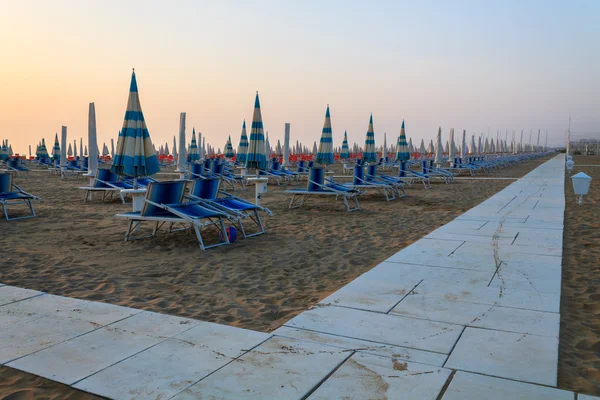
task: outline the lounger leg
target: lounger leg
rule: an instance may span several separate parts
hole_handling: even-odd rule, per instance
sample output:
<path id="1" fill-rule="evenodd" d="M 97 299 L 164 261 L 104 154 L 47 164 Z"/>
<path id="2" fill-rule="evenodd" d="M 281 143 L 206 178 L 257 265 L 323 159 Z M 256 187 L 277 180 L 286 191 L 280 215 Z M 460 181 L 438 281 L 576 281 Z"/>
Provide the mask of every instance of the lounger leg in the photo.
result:
<path id="1" fill-rule="evenodd" d="M 197 225 L 193 224 L 197 239 L 199 242 L 200 247 L 202 250 L 206 250 L 204 245 L 200 231 L 200 229 Z"/>

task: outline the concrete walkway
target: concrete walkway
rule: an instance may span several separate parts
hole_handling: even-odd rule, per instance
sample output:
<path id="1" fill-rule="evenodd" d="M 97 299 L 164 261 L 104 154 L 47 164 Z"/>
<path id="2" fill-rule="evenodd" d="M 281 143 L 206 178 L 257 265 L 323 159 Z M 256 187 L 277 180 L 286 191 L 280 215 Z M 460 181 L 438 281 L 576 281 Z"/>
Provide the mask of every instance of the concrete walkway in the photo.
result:
<path id="1" fill-rule="evenodd" d="M 471 210 L 398 253 L 270 334 L 105 304 L 66 298 L 8 286 L 0 287 L 0 363 L 109 398 L 188 399 L 458 399 L 576 399 L 575 393 L 556 389 L 564 200 L 564 156 L 557 156 Z M 579 395 L 580 400 L 592 397 Z"/>

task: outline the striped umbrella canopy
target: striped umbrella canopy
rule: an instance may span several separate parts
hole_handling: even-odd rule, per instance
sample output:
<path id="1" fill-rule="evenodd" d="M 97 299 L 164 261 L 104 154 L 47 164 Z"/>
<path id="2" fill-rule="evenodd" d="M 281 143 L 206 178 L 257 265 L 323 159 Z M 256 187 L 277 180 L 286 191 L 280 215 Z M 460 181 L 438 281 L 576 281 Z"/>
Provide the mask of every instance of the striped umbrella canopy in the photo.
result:
<path id="1" fill-rule="evenodd" d="M 135 72 L 133 70 L 131 79 L 128 102 L 122 128 L 118 139 L 111 170 L 118 175 L 125 175 L 134 177 L 134 186 L 137 186 L 135 180 L 137 177 L 148 176 L 155 174 L 160 170 L 157 156 L 150 138 L 143 114 L 140 102 Z"/>
<path id="2" fill-rule="evenodd" d="M 317 163 L 325 165 L 332 164 L 334 163 L 333 144 L 331 122 L 329 105 L 327 105 L 326 113 L 318 150 L 316 160 Z"/>
<path id="3" fill-rule="evenodd" d="M 237 157 L 236 161 L 240 162 L 241 163 L 245 163 L 246 161 L 246 156 L 248 149 L 248 139 L 246 129 L 246 124 L 244 119 L 243 123 L 240 141 L 238 147 L 237 153 Z"/>
<path id="4" fill-rule="evenodd" d="M 349 150 L 347 135 L 347 132 L 345 131 L 341 150 L 340 154 L 340 158 L 345 160 L 349 158 L 350 157 Z"/>
<path id="5" fill-rule="evenodd" d="M 400 162 L 407 161 L 410 159 L 410 154 L 409 149 L 406 138 L 405 129 L 405 124 L 403 120 L 401 127 L 400 135 L 399 135 L 397 143 L 397 147 L 396 160 Z"/>
<path id="6" fill-rule="evenodd" d="M 7 141 L 3 140 L 2 143 L 2 145 L 0 147 L 0 161 L 4 161 L 8 159 L 9 155 L 8 154 L 8 150 Z"/>
<path id="7" fill-rule="evenodd" d="M 39 149 L 39 158 L 42 159 L 48 159 L 49 157 L 49 156 L 45 142 L 45 139 L 42 139 L 42 142 Z"/>
<path id="8" fill-rule="evenodd" d="M 52 149 L 52 158 L 55 159 L 59 160 L 60 158 L 60 147 L 57 133 L 56 132 L 55 138 L 54 145 Z"/>
<path id="9" fill-rule="evenodd" d="M 253 116 L 246 160 L 246 167 L 249 168 L 262 169 L 266 168 L 266 152 L 265 139 L 258 92 L 256 93 Z"/>
<path id="10" fill-rule="evenodd" d="M 227 158 L 231 158 L 235 156 L 231 141 L 231 137 L 229 136 L 227 141 L 225 145 L 224 152 L 224 156 Z"/>
<path id="11" fill-rule="evenodd" d="M 375 146 L 375 142 L 373 124 L 373 119 L 371 113 L 367 134 L 366 132 L 365 147 L 363 153 L 363 158 L 362 156 L 364 162 L 376 162 L 377 158 Z"/>
<path id="12" fill-rule="evenodd" d="M 189 154 L 188 154 L 190 162 L 199 161 L 200 159 L 200 155 L 198 151 L 197 139 L 196 138 L 195 128 L 193 128 L 191 142 L 189 148 Z"/>

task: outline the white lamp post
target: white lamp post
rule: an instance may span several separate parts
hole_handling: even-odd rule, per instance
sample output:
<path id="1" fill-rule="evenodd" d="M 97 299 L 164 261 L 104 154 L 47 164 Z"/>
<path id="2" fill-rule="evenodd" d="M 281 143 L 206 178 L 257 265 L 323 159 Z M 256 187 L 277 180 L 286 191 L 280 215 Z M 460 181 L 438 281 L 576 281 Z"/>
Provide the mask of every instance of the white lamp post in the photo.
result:
<path id="1" fill-rule="evenodd" d="M 566 163 L 566 167 L 568 171 L 569 175 L 570 175 L 572 170 L 574 166 L 574 161 L 572 159 L 568 159 L 568 161 Z"/>
<path id="2" fill-rule="evenodd" d="M 580 172 L 572 176 L 572 181 L 573 185 L 574 193 L 579 196 L 578 204 L 581 205 L 583 196 L 588 194 L 589 189 L 592 178 L 583 172 Z"/>

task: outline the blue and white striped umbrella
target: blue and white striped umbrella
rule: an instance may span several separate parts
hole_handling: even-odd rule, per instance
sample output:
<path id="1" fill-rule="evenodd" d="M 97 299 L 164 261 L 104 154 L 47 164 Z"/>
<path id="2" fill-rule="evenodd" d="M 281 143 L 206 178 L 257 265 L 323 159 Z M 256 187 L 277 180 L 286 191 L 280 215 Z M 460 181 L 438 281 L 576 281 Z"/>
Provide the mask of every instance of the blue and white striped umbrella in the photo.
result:
<path id="1" fill-rule="evenodd" d="M 248 139 L 246 129 L 246 124 L 244 119 L 242 129 L 241 136 L 238 148 L 236 161 L 240 163 L 245 163 L 246 161 L 246 156 L 248 149 Z"/>
<path id="2" fill-rule="evenodd" d="M 7 141 L 4 140 L 3 139 L 2 144 L 0 147 L 0 161 L 4 161 L 7 160 L 9 156 L 8 151 Z"/>
<path id="3" fill-rule="evenodd" d="M 193 128 L 191 142 L 189 148 L 189 152 L 188 157 L 190 162 L 200 161 L 200 155 L 198 149 L 197 141 L 196 137 L 195 128 Z"/>
<path id="4" fill-rule="evenodd" d="M 224 149 L 224 156 L 227 158 L 233 158 L 235 154 L 234 153 L 232 145 L 230 136 L 229 136 Z"/>
<path id="5" fill-rule="evenodd" d="M 45 139 L 42 139 L 42 142 L 39 149 L 39 158 L 42 159 L 48 159 L 49 157 L 49 156 L 45 142 Z"/>
<path id="6" fill-rule="evenodd" d="M 111 169 L 113 173 L 134 177 L 134 178 L 153 175 L 160 170 L 157 156 L 150 138 L 141 107 L 135 73 L 134 71 L 132 74 L 127 107 L 122 128 L 118 140 Z"/>
<path id="7" fill-rule="evenodd" d="M 345 130 L 340 156 L 340 158 L 345 160 L 349 158 L 350 157 L 349 150 L 347 135 L 347 133 Z"/>
<path id="8" fill-rule="evenodd" d="M 258 91 L 255 100 L 253 117 L 246 161 L 246 167 L 251 168 L 262 169 L 266 168 L 266 147 L 259 98 Z"/>
<path id="9" fill-rule="evenodd" d="M 316 163 L 322 164 L 326 165 L 334 163 L 333 144 L 331 123 L 329 105 L 327 105 L 325 119 L 316 159 Z"/>
<path id="10" fill-rule="evenodd" d="M 377 162 L 377 156 L 375 147 L 375 143 L 372 113 L 369 121 L 369 125 L 367 133 L 366 132 L 365 147 L 363 153 L 363 162 Z"/>
<path id="11" fill-rule="evenodd" d="M 52 158 L 60 161 L 60 147 L 57 133 L 55 136 L 55 138 L 54 145 L 52 151 Z"/>
<path id="12" fill-rule="evenodd" d="M 410 160 L 410 154 L 406 138 L 404 121 L 403 119 L 399 138 L 398 136 L 397 149 L 396 160 L 401 162 Z"/>

